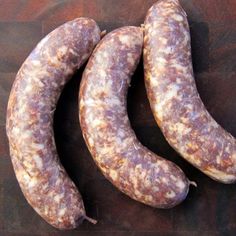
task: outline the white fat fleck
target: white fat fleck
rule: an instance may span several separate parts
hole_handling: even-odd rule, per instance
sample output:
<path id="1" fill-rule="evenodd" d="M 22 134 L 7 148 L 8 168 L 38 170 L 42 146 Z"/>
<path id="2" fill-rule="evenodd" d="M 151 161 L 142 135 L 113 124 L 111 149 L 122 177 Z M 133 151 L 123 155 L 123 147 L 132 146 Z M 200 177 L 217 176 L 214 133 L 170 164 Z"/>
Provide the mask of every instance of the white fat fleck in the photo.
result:
<path id="1" fill-rule="evenodd" d="M 154 185 L 155 186 L 152 186 L 153 191 L 158 192 L 159 192 L 160 188 L 159 190 L 159 187 Z M 159 183 L 159 181 L 156 182 Z"/>
<path id="2" fill-rule="evenodd" d="M 77 54 L 72 48 L 69 48 L 69 52 L 74 55 L 78 55 Z"/>
<path id="3" fill-rule="evenodd" d="M 215 120 L 212 120 L 210 124 L 210 126 L 214 128 L 218 128 L 219 126 L 216 121 L 215 123 Z"/>
<path id="4" fill-rule="evenodd" d="M 81 110 L 84 106 L 84 99 L 82 98 L 79 103 L 80 109 Z"/>
<path id="5" fill-rule="evenodd" d="M 155 30 L 151 30 L 153 31 L 150 31 L 150 36 L 152 37 L 156 37 L 156 36 L 158 33 L 159 32 Z"/>
<path id="6" fill-rule="evenodd" d="M 53 81 L 51 84 L 53 87 L 57 88 L 58 86 L 58 84 Z"/>
<path id="7" fill-rule="evenodd" d="M 130 41 L 130 37 L 127 35 L 121 35 L 120 34 L 119 39 L 121 42 L 122 43 L 128 45 L 129 45 Z"/>
<path id="8" fill-rule="evenodd" d="M 193 104 L 187 104 L 186 107 L 188 110 L 188 111 L 192 111 L 193 109 Z"/>
<path id="9" fill-rule="evenodd" d="M 151 195 L 147 195 L 146 197 L 145 195 L 145 201 L 150 202 L 154 201 L 153 200 L 153 197 Z"/>
<path id="10" fill-rule="evenodd" d="M 121 100 L 120 102 L 119 98 L 113 97 L 109 100 L 109 102 L 111 105 L 115 105 L 120 106 L 121 104 Z"/>
<path id="11" fill-rule="evenodd" d="M 191 128 L 187 128 L 183 123 L 177 123 L 175 124 L 175 128 L 177 132 L 177 133 L 185 135 L 189 133 L 189 131 L 190 133 L 192 129 Z"/>
<path id="12" fill-rule="evenodd" d="M 102 63 L 103 62 L 103 58 L 101 54 L 100 53 L 96 53 L 98 54 L 95 54 L 95 60 L 100 63 Z"/>
<path id="13" fill-rule="evenodd" d="M 107 53 L 101 52 L 99 52 L 95 54 L 95 58 L 94 59 L 97 65 L 98 64 L 100 65 L 100 69 L 103 69 L 101 68 L 105 69 L 109 67 L 109 62 L 108 58 Z"/>
<path id="14" fill-rule="evenodd" d="M 182 117 L 180 118 L 181 122 L 185 124 L 189 122 L 189 119 L 184 117 Z"/>
<path id="15" fill-rule="evenodd" d="M 108 154 L 113 155 L 114 148 L 112 147 L 105 147 L 107 146 L 103 147 L 100 149 L 100 151 L 98 147 L 97 148 L 98 152 L 99 152 L 99 156 L 102 156 Z"/>
<path id="16" fill-rule="evenodd" d="M 66 210 L 66 208 L 63 208 L 59 210 L 59 216 L 63 216 L 65 214 Z"/>
<path id="17" fill-rule="evenodd" d="M 159 36 L 159 41 L 164 45 L 166 45 L 168 41 L 166 38 L 160 37 Z"/>
<path id="18" fill-rule="evenodd" d="M 216 163 L 219 164 L 221 163 L 221 157 L 222 156 L 218 155 L 216 157 Z"/>
<path id="19" fill-rule="evenodd" d="M 103 78 L 105 78 L 107 74 L 105 70 L 104 69 L 100 69 L 99 71 L 98 69 L 99 76 Z"/>
<path id="20" fill-rule="evenodd" d="M 42 169 L 43 165 L 42 158 L 39 156 L 38 155 L 34 155 L 33 158 L 35 162 L 37 167 L 40 169 Z"/>
<path id="21" fill-rule="evenodd" d="M 181 78 L 177 78 L 176 81 L 177 84 L 181 84 L 182 82 Z"/>
<path id="22" fill-rule="evenodd" d="M 178 97 L 178 93 L 179 89 L 180 89 L 178 85 L 172 85 L 174 86 L 170 86 L 169 85 L 168 90 L 165 95 L 165 99 L 168 100 L 173 98 L 177 98 Z"/>
<path id="23" fill-rule="evenodd" d="M 48 56 L 50 62 L 50 64 L 55 65 L 61 65 L 62 67 L 63 63 L 60 62 L 58 56 L 56 55 L 57 56 L 52 56 L 50 57 Z"/>
<path id="24" fill-rule="evenodd" d="M 162 52 L 166 54 L 171 54 L 173 50 L 172 51 L 172 47 L 163 47 L 163 48 Z"/>
<path id="25" fill-rule="evenodd" d="M 83 100 L 82 105 L 85 106 L 89 106 L 87 107 L 92 106 L 96 106 L 96 103 L 94 99 L 90 98 L 89 98 L 85 100 Z"/>
<path id="26" fill-rule="evenodd" d="M 137 150 L 139 149 L 139 146 L 134 143 L 136 142 L 133 142 L 133 145 L 136 151 Z"/>
<path id="27" fill-rule="evenodd" d="M 35 167 L 33 165 L 30 161 L 25 161 L 27 160 L 23 161 L 23 165 L 28 168 L 30 169 Z"/>
<path id="28" fill-rule="evenodd" d="M 187 74 L 187 72 L 188 68 L 184 66 L 182 66 L 182 65 L 178 63 L 174 60 L 173 62 L 172 60 L 172 64 L 175 64 L 173 65 L 177 71 L 181 71 L 183 74 Z"/>
<path id="29" fill-rule="evenodd" d="M 136 165 L 135 169 L 137 170 L 141 170 L 142 169 L 142 165 L 141 164 L 137 164 L 139 165 Z"/>
<path id="30" fill-rule="evenodd" d="M 27 130 L 23 132 L 25 133 L 22 134 L 22 139 L 26 139 L 30 137 L 31 137 L 32 133 L 32 131 L 31 130 Z"/>
<path id="31" fill-rule="evenodd" d="M 35 80 L 37 84 L 38 87 L 43 88 L 45 87 L 44 83 L 42 81 L 35 77 L 36 79 Z"/>
<path id="32" fill-rule="evenodd" d="M 164 177 L 161 178 L 161 179 L 163 183 L 168 184 L 168 179 Z"/>
<path id="33" fill-rule="evenodd" d="M 134 194 L 138 197 L 136 198 L 141 198 L 142 197 L 142 193 L 136 189 L 134 192 Z"/>
<path id="34" fill-rule="evenodd" d="M 46 204 L 44 208 L 44 212 L 47 216 L 49 208 Z"/>
<path id="35" fill-rule="evenodd" d="M 161 65 L 165 65 L 167 62 L 165 58 L 161 57 L 157 57 L 156 60 L 156 62 L 158 63 L 158 67 L 161 63 Z"/>
<path id="36" fill-rule="evenodd" d="M 169 86 L 169 88 L 165 95 L 165 99 L 160 100 L 160 102 L 157 102 L 154 107 L 155 112 L 159 119 L 162 121 L 164 114 L 164 108 L 166 105 L 167 101 L 173 98 L 177 98 L 178 96 L 179 86 L 177 85 L 172 85 L 174 86 Z"/>
<path id="37" fill-rule="evenodd" d="M 118 147 L 122 147 L 123 139 L 118 136 L 118 137 L 115 138 L 116 144 L 117 142 L 117 150 L 120 150 Z"/>
<path id="38" fill-rule="evenodd" d="M 133 178 L 132 180 L 133 182 L 133 186 L 135 190 L 138 186 L 138 182 L 137 178 Z"/>
<path id="39" fill-rule="evenodd" d="M 129 53 L 128 55 L 127 62 L 131 64 L 132 65 L 136 64 L 135 63 L 134 57 L 131 56 L 133 55 Z M 129 56 L 129 54 L 130 54 L 130 55 Z"/>
<path id="40" fill-rule="evenodd" d="M 46 184 L 43 184 L 42 188 L 43 190 L 47 190 L 48 188 L 48 183 L 44 183 Z"/>
<path id="41" fill-rule="evenodd" d="M 32 148 L 37 150 L 41 150 L 45 148 L 43 144 L 36 143 L 32 143 L 31 146 Z"/>
<path id="42" fill-rule="evenodd" d="M 147 188 L 151 187 L 152 184 L 148 176 L 146 176 L 144 183 L 144 184 Z"/>
<path id="43" fill-rule="evenodd" d="M 158 80 L 156 77 L 150 77 L 151 79 L 150 78 L 150 83 L 151 87 L 155 87 L 159 85 Z"/>
<path id="44" fill-rule="evenodd" d="M 26 173 L 24 173 L 23 176 L 24 180 L 25 178 L 26 183 L 30 182 L 31 177 Z"/>
<path id="45" fill-rule="evenodd" d="M 100 85 L 100 87 L 96 87 L 98 88 L 92 90 L 92 96 L 97 99 L 97 96 L 102 93 L 107 94 L 109 94 L 111 92 L 112 88 L 112 80 L 108 80 L 105 84 Z"/>
<path id="46" fill-rule="evenodd" d="M 176 182 L 176 186 L 180 189 L 181 189 L 181 190 L 185 188 L 185 185 L 183 181 L 179 180 Z"/>
<path id="47" fill-rule="evenodd" d="M 13 127 L 12 131 L 13 135 L 17 137 L 19 135 L 20 131 L 21 130 L 17 127 Z"/>
<path id="48" fill-rule="evenodd" d="M 139 178 L 144 180 L 146 173 L 145 171 L 142 171 L 142 166 L 143 165 L 139 164 L 135 167 L 135 176 L 137 176 Z"/>
<path id="49" fill-rule="evenodd" d="M 190 40 L 190 36 L 188 31 L 184 31 L 184 35 L 183 46 L 184 44 L 187 45 L 188 44 Z M 187 53 L 190 53 L 187 55 L 191 55 L 191 51 Z"/>
<path id="50" fill-rule="evenodd" d="M 178 14 L 173 14 L 172 17 L 174 20 L 179 21 L 183 21 L 184 20 L 182 16 Z"/>
<path id="51" fill-rule="evenodd" d="M 178 180 L 177 179 L 174 175 L 171 175 L 170 178 L 174 181 Z"/>
<path id="52" fill-rule="evenodd" d="M 93 146 L 92 147 L 94 146 L 94 141 L 92 137 L 89 137 L 88 140 L 89 146 Z"/>
<path id="53" fill-rule="evenodd" d="M 155 113 L 160 121 L 162 121 L 164 116 L 164 109 L 162 109 L 162 103 L 160 102 L 158 103 L 156 103 L 154 107 Z"/>
<path id="54" fill-rule="evenodd" d="M 171 191 L 168 192 L 164 195 L 168 198 L 174 198 L 176 196 L 175 192 L 171 190 Z"/>
<path id="55" fill-rule="evenodd" d="M 32 63 L 34 66 L 40 66 L 41 64 L 39 60 L 33 60 Z"/>
<path id="56" fill-rule="evenodd" d="M 59 48 L 57 52 L 62 55 L 65 55 L 66 53 L 68 48 L 64 45 L 63 46 Z"/>
<path id="57" fill-rule="evenodd" d="M 106 124 L 103 120 L 99 119 L 95 119 L 91 122 L 93 123 L 91 124 L 93 127 L 102 126 L 105 124 Z"/>
<path id="58" fill-rule="evenodd" d="M 110 176 L 113 181 L 116 181 L 118 177 L 117 171 L 111 169 L 109 173 Z"/>
<path id="59" fill-rule="evenodd" d="M 45 106 L 45 102 L 42 101 L 37 104 L 41 107 L 44 107 Z M 54 108 L 53 113 L 55 110 Z"/>
<path id="60" fill-rule="evenodd" d="M 30 188 L 34 187 L 37 183 L 38 182 L 37 178 L 33 177 L 35 178 L 31 178 L 28 184 L 29 189 Z"/>
<path id="61" fill-rule="evenodd" d="M 155 169 L 155 173 L 158 174 L 160 170 L 160 165 L 157 163 L 153 164 L 153 165 Z"/>
<path id="62" fill-rule="evenodd" d="M 189 158 L 193 165 L 201 166 L 202 162 L 201 164 L 201 160 L 193 155 L 191 155 L 185 154 L 186 157 Z"/>
<path id="63" fill-rule="evenodd" d="M 123 129 L 118 129 L 117 134 L 118 137 L 123 138 L 125 137 L 125 134 Z"/>
<path id="64" fill-rule="evenodd" d="M 225 152 L 230 153 L 230 145 L 229 147 L 230 143 L 226 146 L 225 151 Z"/>
<path id="65" fill-rule="evenodd" d="M 53 198 L 55 194 L 55 192 L 54 191 L 50 191 L 48 195 L 49 196 Z"/>
<path id="66" fill-rule="evenodd" d="M 56 203 L 60 203 L 60 201 L 64 196 L 64 194 L 59 194 L 55 196 L 54 199 Z"/>
<path id="67" fill-rule="evenodd" d="M 61 179 L 59 177 L 56 181 L 55 186 L 61 185 Z"/>
<path id="68" fill-rule="evenodd" d="M 165 171 L 163 172 L 168 172 L 169 168 L 167 164 L 163 164 L 162 167 L 162 169 Z"/>

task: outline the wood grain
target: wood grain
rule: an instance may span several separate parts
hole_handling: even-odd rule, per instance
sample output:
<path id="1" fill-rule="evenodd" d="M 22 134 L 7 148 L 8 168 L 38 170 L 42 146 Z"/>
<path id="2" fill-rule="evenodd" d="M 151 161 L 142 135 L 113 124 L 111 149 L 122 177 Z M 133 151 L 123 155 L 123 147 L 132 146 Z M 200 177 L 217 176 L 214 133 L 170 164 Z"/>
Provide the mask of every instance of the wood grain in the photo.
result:
<path id="1" fill-rule="evenodd" d="M 1 34 L 0 41 L 0 72 L 16 72 L 19 68 L 22 63 L 31 51 L 36 45 L 38 41 L 42 38 L 41 28 L 41 24 L 38 22 L 0 22 L 0 30 Z"/>
<path id="2" fill-rule="evenodd" d="M 0 0 L 0 151 L 0 236 L 72 236 L 77 235 L 84 236 L 101 235 L 124 236 L 185 235 L 236 235 L 236 192 L 235 185 L 225 185 L 214 182 L 184 161 L 168 144 L 154 121 L 149 105 L 144 87 L 142 61 L 132 80 L 132 84 L 128 96 L 128 111 L 132 126 L 141 142 L 154 152 L 178 164 L 190 179 L 198 182 L 198 188 L 192 188 L 185 202 L 173 209 L 167 210 L 160 210 L 145 206 L 130 199 L 113 187 L 103 176 L 97 168 L 90 155 L 83 140 L 78 119 L 78 91 L 83 69 L 77 72 L 65 88 L 60 98 L 55 115 L 55 122 L 54 126 L 56 143 L 61 160 L 69 174 L 81 191 L 88 214 L 100 222 L 95 226 L 86 222 L 74 231 L 65 231 L 61 232 L 51 227 L 38 216 L 27 203 L 17 183 L 12 167 L 9 155 L 8 144 L 5 132 L 5 114 L 9 93 L 16 74 L 21 64 L 40 39 L 60 24 L 79 16 L 86 16 L 94 18 L 102 29 L 109 31 L 124 25 L 140 25 L 143 21 L 147 10 L 156 0 L 118 0 L 11 0 Z M 236 136 L 236 11 L 236 0 L 180 0 L 187 13 L 191 29 L 193 62 L 197 86 L 202 100 L 213 117 L 227 130 Z"/>

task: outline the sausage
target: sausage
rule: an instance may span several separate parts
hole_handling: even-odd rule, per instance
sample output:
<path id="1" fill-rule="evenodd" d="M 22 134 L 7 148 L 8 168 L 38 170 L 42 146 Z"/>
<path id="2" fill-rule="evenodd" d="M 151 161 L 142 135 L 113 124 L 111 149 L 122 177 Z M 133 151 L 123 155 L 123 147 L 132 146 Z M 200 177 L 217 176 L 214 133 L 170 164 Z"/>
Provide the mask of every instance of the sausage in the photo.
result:
<path id="1" fill-rule="evenodd" d="M 96 23 L 92 19 L 84 18 L 78 18 L 60 26 L 43 38 L 25 61 L 18 72 L 10 94 L 7 111 L 7 121 L 6 128 L 9 141 L 10 151 L 11 158 L 16 176 L 23 193 L 28 202 L 41 217 L 54 227 L 61 229 L 68 229 L 77 227 L 80 222 L 84 219 L 93 220 L 87 217 L 85 211 L 82 199 L 75 185 L 70 179 L 59 161 L 54 139 L 53 122 L 53 116 L 59 96 L 65 84 L 71 77 L 74 72 L 85 62 L 100 39 L 100 30 Z"/>
<path id="2" fill-rule="evenodd" d="M 128 118 L 126 106 L 126 97 L 131 78 L 137 66 L 141 56 L 143 43 L 143 31 L 140 27 L 126 26 L 118 29 L 106 35 L 97 46 L 89 60 L 82 77 L 79 95 L 79 117 L 83 136 L 89 150 L 95 162 L 106 178 L 121 191 L 133 199 L 154 207 L 161 208 L 170 208 L 178 204 L 185 199 L 188 192 L 190 183 L 180 168 L 170 161 L 165 160 L 151 152 L 139 142 L 132 129 Z"/>
<path id="3" fill-rule="evenodd" d="M 180 155 L 197 168 L 213 179 L 223 183 L 232 183 L 236 181 L 236 141 L 234 137 L 223 129 L 212 117 L 206 109 L 198 93 L 195 82 L 194 77 L 191 56 L 191 47 L 189 27 L 186 14 L 180 5 L 178 0 L 160 0 L 151 7 L 148 12 L 145 21 L 144 27 L 145 31 L 144 42 L 144 52 L 145 84 L 151 107 L 157 123 L 161 129 L 165 137 L 169 143 Z"/>

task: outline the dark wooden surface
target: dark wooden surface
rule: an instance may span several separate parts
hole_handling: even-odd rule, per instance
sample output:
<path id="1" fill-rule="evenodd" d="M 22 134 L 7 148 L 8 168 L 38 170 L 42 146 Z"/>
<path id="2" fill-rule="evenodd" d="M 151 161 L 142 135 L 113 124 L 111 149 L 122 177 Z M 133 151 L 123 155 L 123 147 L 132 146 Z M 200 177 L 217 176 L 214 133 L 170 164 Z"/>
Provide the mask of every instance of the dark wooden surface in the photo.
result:
<path id="1" fill-rule="evenodd" d="M 142 64 L 141 63 L 133 79 L 128 98 L 128 111 L 133 128 L 141 142 L 153 151 L 177 163 L 185 172 L 190 179 L 198 182 L 198 188 L 191 188 L 188 197 L 181 205 L 169 210 L 160 210 L 145 206 L 130 199 L 113 187 L 101 174 L 96 167 L 83 141 L 78 120 L 77 109 L 77 96 L 82 70 L 77 73 L 65 88 L 59 102 L 55 116 L 55 130 L 56 142 L 61 160 L 69 174 L 81 191 L 84 200 L 88 215 L 97 219 L 99 223 L 95 226 L 86 222 L 76 230 L 60 232 L 43 221 L 27 203 L 22 194 L 15 177 L 10 160 L 5 130 L 5 112 L 10 89 L 17 71 L 26 57 L 41 38 L 55 27 L 68 20 L 81 16 L 88 16 L 94 18 L 102 29 L 109 31 L 117 27 L 127 25 L 138 25 L 142 23 L 147 10 L 155 0 L 43 0 L 0 0 L 0 236 L 18 236 L 37 235 L 43 236 L 80 235 L 84 236 L 101 235 L 128 235 L 132 236 L 155 235 L 236 235 L 236 185 L 225 185 L 217 183 L 205 176 L 182 159 L 178 155 L 167 143 L 163 137 L 152 116 L 144 89 Z M 197 86 L 200 94 L 207 108 L 214 118 L 227 130 L 236 136 L 236 0 L 180 0 L 183 6 L 187 12 L 191 27 L 193 60 Z"/>

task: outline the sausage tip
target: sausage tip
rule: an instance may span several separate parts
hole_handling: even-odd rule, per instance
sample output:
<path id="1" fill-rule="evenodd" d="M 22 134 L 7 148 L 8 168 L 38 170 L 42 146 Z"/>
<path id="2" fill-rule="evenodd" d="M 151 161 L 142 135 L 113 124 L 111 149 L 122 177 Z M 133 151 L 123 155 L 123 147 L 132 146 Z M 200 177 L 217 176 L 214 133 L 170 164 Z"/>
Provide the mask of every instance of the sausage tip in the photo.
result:
<path id="1" fill-rule="evenodd" d="M 189 181 L 189 185 L 192 185 L 197 188 L 198 186 L 196 182 L 194 181 Z"/>
<path id="2" fill-rule="evenodd" d="M 107 33 L 106 29 L 105 31 L 104 29 L 100 34 L 101 38 L 103 38 Z"/>
<path id="3" fill-rule="evenodd" d="M 97 224 L 97 220 L 91 218 L 85 215 L 84 218 L 85 219 L 91 223 L 93 224 Z"/>

